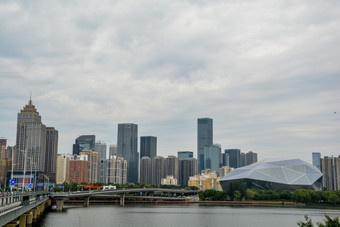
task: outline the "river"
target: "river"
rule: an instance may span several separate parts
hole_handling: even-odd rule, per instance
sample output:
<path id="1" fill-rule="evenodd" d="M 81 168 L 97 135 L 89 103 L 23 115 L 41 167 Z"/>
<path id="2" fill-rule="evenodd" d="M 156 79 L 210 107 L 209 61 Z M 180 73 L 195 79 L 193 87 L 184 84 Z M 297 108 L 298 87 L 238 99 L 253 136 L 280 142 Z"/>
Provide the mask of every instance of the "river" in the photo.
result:
<path id="1" fill-rule="evenodd" d="M 256 227 L 276 226 L 277 227 L 290 227 L 297 226 L 297 222 L 304 220 L 304 215 L 311 217 L 313 222 L 319 221 L 323 221 L 325 213 L 332 217 L 340 216 L 340 210 L 307 208 L 277 207 L 238 207 L 195 204 L 189 205 L 126 205 L 124 208 L 117 205 L 91 205 L 87 207 L 72 205 L 65 206 L 64 212 L 56 212 L 54 207 L 39 220 L 40 224 L 34 226 L 45 227 L 50 226 L 56 227 L 81 226 L 85 227 L 92 226 L 140 226 L 144 227 L 161 226 L 175 226 L 177 227 L 184 226 L 188 227 L 193 226 L 208 226 L 243 227 L 247 226 Z"/>

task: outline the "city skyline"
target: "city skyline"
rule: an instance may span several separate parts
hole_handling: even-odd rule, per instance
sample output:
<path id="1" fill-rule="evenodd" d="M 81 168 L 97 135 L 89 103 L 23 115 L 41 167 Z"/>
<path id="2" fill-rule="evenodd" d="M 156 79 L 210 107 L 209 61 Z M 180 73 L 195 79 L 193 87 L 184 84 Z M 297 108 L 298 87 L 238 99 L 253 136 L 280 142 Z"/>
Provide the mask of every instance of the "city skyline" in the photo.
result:
<path id="1" fill-rule="evenodd" d="M 15 144 L 17 111 L 27 102 L 31 90 L 33 103 L 39 110 L 45 124 L 54 126 L 59 132 L 59 153 L 71 153 L 74 140 L 81 135 L 92 135 L 108 145 L 117 143 L 117 127 L 118 123 L 131 122 L 139 126 L 139 136 L 157 136 L 157 156 L 176 155 L 177 151 L 192 151 L 197 159 L 197 118 L 210 118 L 214 120 L 214 143 L 221 144 L 222 150 L 235 148 L 245 152 L 252 151 L 258 154 L 260 160 L 266 158 L 299 158 L 312 163 L 311 153 L 319 152 L 324 156 L 338 155 L 340 145 L 340 103 L 339 50 L 340 3 L 336 1 L 318 2 L 313 3 L 298 1 L 288 5 L 285 1 L 268 2 L 264 1 L 228 2 L 180 1 L 132 3 L 124 1 L 96 3 L 86 0 L 79 2 L 40 2 L 0 1 L 0 8 L 0 70 L 0 137 L 6 138 L 10 147 Z"/>

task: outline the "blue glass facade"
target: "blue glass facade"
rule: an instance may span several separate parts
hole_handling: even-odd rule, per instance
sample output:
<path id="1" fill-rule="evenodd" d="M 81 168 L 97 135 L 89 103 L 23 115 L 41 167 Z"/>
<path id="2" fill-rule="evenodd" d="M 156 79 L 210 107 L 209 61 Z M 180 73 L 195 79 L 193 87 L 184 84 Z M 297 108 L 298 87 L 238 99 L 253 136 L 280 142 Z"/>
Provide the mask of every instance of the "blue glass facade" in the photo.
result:
<path id="1" fill-rule="evenodd" d="M 198 170 L 200 173 L 204 168 L 204 147 L 213 145 L 213 119 L 209 118 L 201 118 L 197 119 L 197 152 Z"/>

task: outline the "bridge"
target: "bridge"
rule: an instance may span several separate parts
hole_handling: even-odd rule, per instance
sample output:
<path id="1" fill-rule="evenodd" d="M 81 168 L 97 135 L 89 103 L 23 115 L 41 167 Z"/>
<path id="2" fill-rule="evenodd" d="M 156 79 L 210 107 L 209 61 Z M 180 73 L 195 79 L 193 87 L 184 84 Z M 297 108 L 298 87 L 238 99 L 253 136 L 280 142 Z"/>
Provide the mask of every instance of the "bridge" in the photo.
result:
<path id="1" fill-rule="evenodd" d="M 157 200 L 178 201 L 182 201 L 186 199 L 184 197 L 180 198 L 176 197 L 178 196 L 197 195 L 199 191 L 197 190 L 181 190 L 175 189 L 153 188 L 130 188 L 126 189 L 119 189 L 96 191 L 89 191 L 67 192 L 61 193 L 63 192 L 55 193 L 51 194 L 51 198 L 56 201 L 56 211 L 62 211 L 64 204 L 64 200 L 71 198 L 84 198 L 84 206 L 89 206 L 90 197 L 111 198 L 117 198 L 119 194 L 120 201 L 120 205 L 123 206 L 125 205 L 125 198 L 141 199 L 148 200 Z"/>
<path id="2" fill-rule="evenodd" d="M 0 226 L 16 226 L 19 224 L 20 227 L 25 227 L 27 223 L 29 225 L 33 223 L 33 220 L 38 218 L 40 214 L 44 211 L 45 208 L 51 205 L 51 201 L 49 198 L 51 192 L 47 192 L 41 191 L 43 192 L 27 192 L 23 193 L 15 192 L 15 194 L 9 194 L 11 193 L 5 194 L 0 196 Z"/>

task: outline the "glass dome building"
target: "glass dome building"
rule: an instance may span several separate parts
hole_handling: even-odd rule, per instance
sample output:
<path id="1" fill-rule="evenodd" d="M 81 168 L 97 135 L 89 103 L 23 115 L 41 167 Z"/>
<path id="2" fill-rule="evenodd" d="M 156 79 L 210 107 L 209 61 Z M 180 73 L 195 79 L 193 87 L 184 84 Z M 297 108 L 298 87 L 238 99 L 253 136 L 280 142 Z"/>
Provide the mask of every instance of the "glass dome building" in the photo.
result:
<path id="1" fill-rule="evenodd" d="M 239 168 L 236 169 L 220 180 L 221 185 L 224 191 L 231 182 L 245 182 L 249 188 L 256 189 L 287 190 L 293 191 L 299 189 L 309 189 L 320 190 L 322 183 L 322 173 L 314 166 L 306 162 L 299 159 L 288 159 L 290 160 L 263 161 Z"/>

